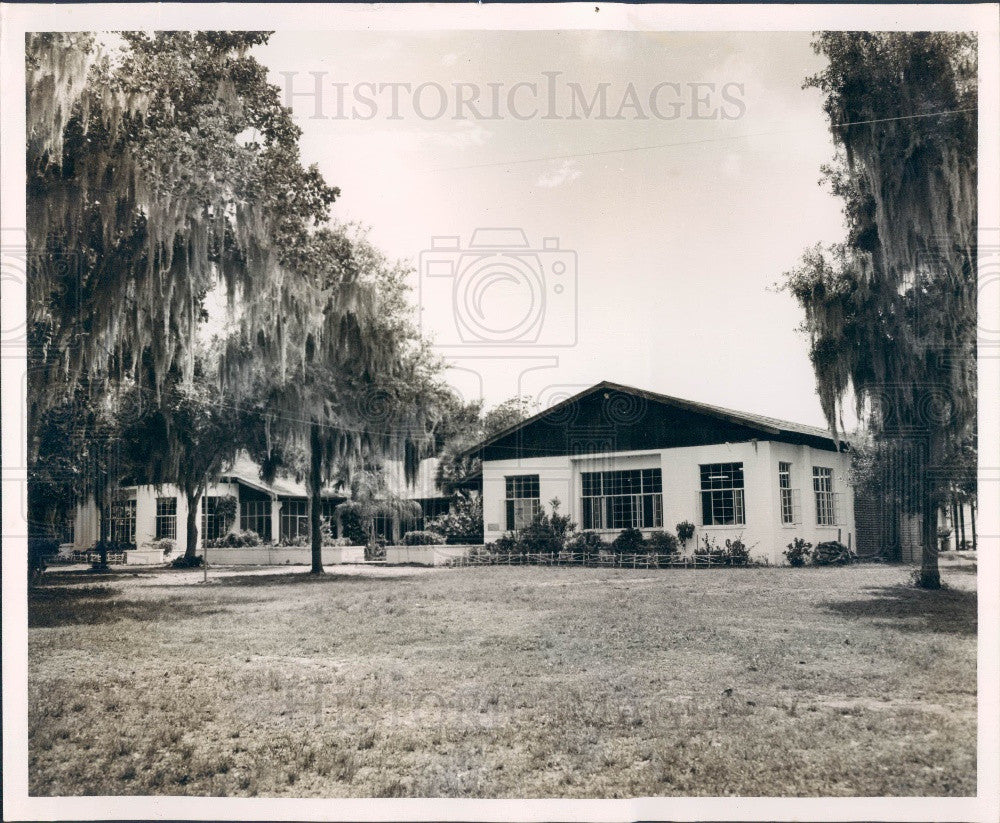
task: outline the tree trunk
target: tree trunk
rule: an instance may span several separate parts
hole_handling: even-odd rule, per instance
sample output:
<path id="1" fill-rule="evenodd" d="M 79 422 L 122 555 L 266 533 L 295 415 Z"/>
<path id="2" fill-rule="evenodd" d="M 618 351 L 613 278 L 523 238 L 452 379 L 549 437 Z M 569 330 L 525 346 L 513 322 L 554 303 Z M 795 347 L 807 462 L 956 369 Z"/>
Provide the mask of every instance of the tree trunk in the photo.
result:
<path id="1" fill-rule="evenodd" d="M 977 548 L 976 512 L 976 504 L 974 499 L 970 499 L 970 522 L 972 539 L 971 548 L 974 552 Z"/>
<path id="2" fill-rule="evenodd" d="M 312 574 L 320 574 L 324 573 L 322 562 L 321 501 L 320 493 L 322 484 L 322 447 L 319 424 L 314 420 L 311 425 L 310 436 L 310 474 L 309 478 L 310 506 L 310 526 Z"/>
<path id="3" fill-rule="evenodd" d="M 106 481 L 106 476 L 102 472 L 98 463 L 95 458 L 95 482 L 93 494 L 99 517 L 99 529 L 98 550 L 100 558 L 99 563 L 95 568 L 102 571 L 109 570 L 107 559 L 108 521 L 110 514 L 110 504 Z"/>
<path id="4" fill-rule="evenodd" d="M 939 589 L 941 585 L 938 561 L 937 515 L 938 497 L 935 492 L 934 481 L 929 475 L 929 466 L 936 465 L 932 460 L 937 452 L 932 447 L 928 452 L 927 461 L 923 468 L 922 513 L 922 560 L 919 581 L 919 587 L 927 589 Z"/>
<path id="5" fill-rule="evenodd" d="M 197 515 L 198 505 L 201 495 L 200 491 L 196 490 L 187 494 L 186 537 L 186 544 L 184 556 L 186 560 L 192 560 L 196 555 L 196 550 L 198 538 Z"/>

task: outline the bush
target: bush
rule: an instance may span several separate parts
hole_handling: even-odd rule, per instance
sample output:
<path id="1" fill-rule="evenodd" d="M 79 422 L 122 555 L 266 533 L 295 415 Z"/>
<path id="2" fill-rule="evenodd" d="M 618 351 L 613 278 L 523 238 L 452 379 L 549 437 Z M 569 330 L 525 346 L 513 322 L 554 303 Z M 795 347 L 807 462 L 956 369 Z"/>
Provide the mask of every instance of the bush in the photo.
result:
<path id="1" fill-rule="evenodd" d="M 171 564 L 171 568 L 197 568 L 203 566 L 203 558 L 200 554 L 189 558 L 185 555 L 181 555 L 173 560 Z"/>
<path id="2" fill-rule="evenodd" d="M 358 545 L 354 543 L 347 537 L 339 537 L 337 538 L 332 538 L 327 542 L 323 545 L 339 547 Z"/>
<path id="3" fill-rule="evenodd" d="M 445 543 L 445 537 L 435 532 L 414 530 L 408 532 L 403 536 L 402 541 L 403 545 L 411 546 L 426 545 L 441 545 Z"/>
<path id="4" fill-rule="evenodd" d="M 818 565 L 823 565 L 846 564 L 856 560 L 856 556 L 843 544 L 836 540 L 823 542 L 818 544 L 813 554 L 813 562 Z"/>
<path id="5" fill-rule="evenodd" d="M 365 546 L 365 550 L 364 554 L 365 560 L 374 561 L 386 560 L 386 553 L 385 549 L 386 543 L 384 539 L 380 538 L 376 538 Z"/>
<path id="6" fill-rule="evenodd" d="M 148 546 L 153 551 L 158 551 L 162 552 L 165 558 L 170 556 L 174 551 L 176 547 L 176 543 L 173 539 L 166 538 L 151 542 Z"/>
<path id="7" fill-rule="evenodd" d="M 341 511 L 340 518 L 340 526 L 341 534 L 350 541 L 348 545 L 355 545 L 362 546 L 368 544 L 368 536 L 363 526 L 360 515 L 353 509 L 347 508 Z"/>
<path id="8" fill-rule="evenodd" d="M 584 531 L 572 536 L 565 544 L 565 548 L 574 553 L 582 554 L 585 559 L 595 558 L 605 546 L 605 543 L 597 533 L 592 531 Z"/>
<path id="9" fill-rule="evenodd" d="M 748 564 L 750 556 L 749 548 L 745 544 L 739 537 L 734 540 L 727 539 L 725 542 L 726 561 L 729 565 L 740 566 Z"/>
<path id="10" fill-rule="evenodd" d="M 611 544 L 611 548 L 614 553 L 618 555 L 640 553 L 646 551 L 647 547 L 640 530 L 635 528 L 629 528 L 622 531 L 614 540 Z"/>
<path id="11" fill-rule="evenodd" d="M 514 535 L 508 533 L 503 535 L 493 543 L 488 545 L 494 554 L 519 554 L 524 553 L 524 549 L 518 540 Z"/>
<path id="12" fill-rule="evenodd" d="M 559 503 L 558 499 L 554 499 L 549 502 L 553 510 L 551 516 L 544 511 L 536 516 L 532 522 L 517 535 L 517 542 L 523 552 L 555 555 L 562 551 L 566 543 L 567 535 L 575 529 L 575 524 L 570 523 L 569 518 L 558 514 Z"/>
<path id="13" fill-rule="evenodd" d="M 792 567 L 803 567 L 811 554 L 812 544 L 801 538 L 795 537 L 792 542 L 788 544 L 786 549 L 783 553 Z"/>
<path id="14" fill-rule="evenodd" d="M 750 564 L 750 548 L 742 540 L 740 536 L 735 539 L 726 539 L 724 545 L 720 546 L 715 540 L 708 535 L 702 535 L 702 543 L 695 551 L 695 557 L 712 563 L 735 566 L 744 566 Z"/>
<path id="15" fill-rule="evenodd" d="M 695 530 L 694 524 L 689 521 L 682 521 L 676 525 L 676 533 L 682 547 L 686 547 L 687 541 L 693 537 Z"/>
<path id="16" fill-rule="evenodd" d="M 650 534 L 648 541 L 650 550 L 657 555 L 673 555 L 679 553 L 680 547 L 680 541 L 675 535 L 664 531 L 655 531 Z"/>
<path id="17" fill-rule="evenodd" d="M 461 543 L 473 541 L 482 542 L 483 528 L 482 499 L 480 495 L 466 492 L 459 492 L 451 504 L 450 511 L 435 517 L 426 524 L 426 530 L 441 534 L 448 543 Z"/>
<path id="18" fill-rule="evenodd" d="M 209 548 L 225 548 L 252 547 L 261 545 L 261 540 L 258 534 L 252 530 L 229 532 L 222 537 L 217 539 L 206 541 L 204 545 Z"/>

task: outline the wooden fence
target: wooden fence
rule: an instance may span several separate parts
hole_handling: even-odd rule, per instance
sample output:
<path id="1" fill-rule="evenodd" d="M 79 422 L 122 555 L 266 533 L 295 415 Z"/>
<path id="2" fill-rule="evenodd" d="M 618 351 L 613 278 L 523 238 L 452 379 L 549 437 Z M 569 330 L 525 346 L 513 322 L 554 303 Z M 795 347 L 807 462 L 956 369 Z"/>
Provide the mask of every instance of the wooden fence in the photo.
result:
<path id="1" fill-rule="evenodd" d="M 686 556 L 671 554 L 637 553 L 625 554 L 613 554 L 606 551 L 596 555 L 563 551 L 557 554 L 543 553 L 488 552 L 480 551 L 450 560 L 448 565 L 455 566 L 528 565 L 561 566 L 579 566 L 640 569 L 665 568 L 702 568 L 732 566 L 767 566 L 767 560 L 752 559 L 746 562 L 732 562 L 726 557 L 703 555 Z"/>

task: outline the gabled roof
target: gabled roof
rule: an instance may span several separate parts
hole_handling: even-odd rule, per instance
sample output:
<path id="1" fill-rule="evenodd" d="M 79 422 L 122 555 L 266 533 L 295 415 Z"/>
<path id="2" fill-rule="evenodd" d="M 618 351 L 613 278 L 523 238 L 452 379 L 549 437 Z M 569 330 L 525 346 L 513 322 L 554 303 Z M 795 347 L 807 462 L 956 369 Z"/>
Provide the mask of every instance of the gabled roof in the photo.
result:
<path id="1" fill-rule="evenodd" d="M 757 431 L 762 435 L 761 439 L 803 439 L 823 441 L 824 447 L 834 450 L 848 446 L 846 441 L 835 441 L 829 429 L 792 422 L 754 413 L 742 412 L 699 402 L 686 400 L 609 381 L 602 381 L 504 430 L 467 450 L 464 454 L 474 454 L 540 421 L 558 418 L 560 410 L 577 403 L 582 399 L 596 393 L 609 391 L 637 397 L 650 402 L 709 417 Z"/>

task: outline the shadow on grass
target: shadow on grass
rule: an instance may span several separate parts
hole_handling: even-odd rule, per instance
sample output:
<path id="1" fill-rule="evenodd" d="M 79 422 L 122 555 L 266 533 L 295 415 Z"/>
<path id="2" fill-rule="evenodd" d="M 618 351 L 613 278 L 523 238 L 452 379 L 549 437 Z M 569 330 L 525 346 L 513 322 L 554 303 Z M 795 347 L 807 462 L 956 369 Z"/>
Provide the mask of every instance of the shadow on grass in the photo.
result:
<path id="1" fill-rule="evenodd" d="M 212 587 L 228 588 L 232 587 L 265 588 L 270 586 L 335 584 L 408 580 L 414 580 L 414 575 L 383 575 L 375 576 L 328 573 L 316 575 L 303 571 L 275 574 L 239 574 L 211 579 L 211 569 L 209 575 Z M 183 588 L 190 588 L 185 584 Z"/>
<path id="2" fill-rule="evenodd" d="M 826 602 L 822 605 L 828 610 L 848 618 L 870 620 L 893 626 L 901 631 L 923 633 L 928 632 L 975 635 L 977 631 L 977 597 L 975 592 L 958 589 L 944 589 L 930 591 L 904 585 L 865 589 L 870 596 L 864 599 Z"/>
<path id="3" fill-rule="evenodd" d="M 174 622 L 179 619 L 229 613 L 231 610 L 218 603 L 179 600 L 165 601 L 157 599 L 143 600 L 114 597 L 119 593 L 109 586 L 77 586 L 71 587 L 48 586 L 31 589 L 28 600 L 28 625 L 32 628 L 52 628 L 66 626 L 108 624 L 126 620 L 145 622 L 161 620 Z M 224 606 L 258 603 L 256 598 L 226 599 Z"/>

